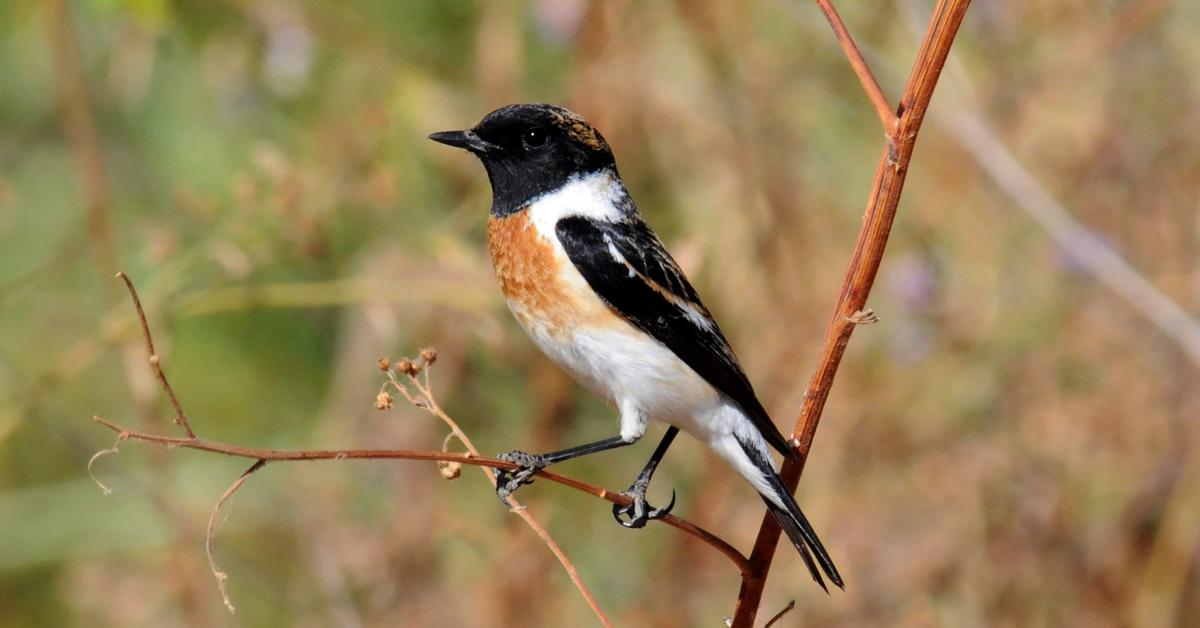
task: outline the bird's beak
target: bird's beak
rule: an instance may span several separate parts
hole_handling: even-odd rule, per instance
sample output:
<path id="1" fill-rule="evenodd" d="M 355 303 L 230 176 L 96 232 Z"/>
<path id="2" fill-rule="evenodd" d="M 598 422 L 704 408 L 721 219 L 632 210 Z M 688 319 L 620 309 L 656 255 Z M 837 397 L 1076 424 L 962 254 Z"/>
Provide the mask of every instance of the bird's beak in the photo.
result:
<path id="1" fill-rule="evenodd" d="M 499 150 L 499 146 L 481 139 L 472 130 L 467 130 L 439 132 L 428 135 L 429 139 L 447 145 L 465 149 L 472 152 L 480 154 L 492 153 Z"/>

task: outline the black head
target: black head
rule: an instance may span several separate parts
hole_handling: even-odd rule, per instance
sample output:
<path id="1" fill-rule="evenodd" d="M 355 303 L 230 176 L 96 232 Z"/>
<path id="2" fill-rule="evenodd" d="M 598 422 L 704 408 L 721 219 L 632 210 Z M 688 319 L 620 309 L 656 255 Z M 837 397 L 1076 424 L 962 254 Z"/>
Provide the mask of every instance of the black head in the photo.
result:
<path id="1" fill-rule="evenodd" d="M 537 197 L 557 189 L 573 177 L 615 167 L 613 156 L 606 141 L 593 127 L 576 114 L 562 107 L 544 104 L 520 104 L 505 107 L 492 112 L 471 129 L 436 133 L 429 136 L 434 141 L 468 150 L 479 157 L 486 169 L 493 189 L 492 214 L 503 215 L 520 210 Z"/>

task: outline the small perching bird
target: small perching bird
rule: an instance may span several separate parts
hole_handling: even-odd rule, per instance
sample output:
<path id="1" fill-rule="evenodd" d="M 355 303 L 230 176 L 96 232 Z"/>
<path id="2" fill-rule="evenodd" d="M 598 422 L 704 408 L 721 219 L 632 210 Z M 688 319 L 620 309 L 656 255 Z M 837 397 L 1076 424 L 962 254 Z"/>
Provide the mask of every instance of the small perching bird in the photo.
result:
<path id="1" fill-rule="evenodd" d="M 790 458 L 794 452 L 762 406 L 721 330 L 665 247 L 642 218 L 619 177 L 610 147 L 599 132 L 572 111 L 549 104 L 520 104 L 495 110 L 472 129 L 431 134 L 431 140 L 468 150 L 482 160 L 494 193 L 488 224 L 489 249 L 498 282 L 516 319 L 541 350 L 579 381 L 614 405 L 620 412 L 620 435 L 544 455 L 513 451 L 500 456 L 521 466 L 517 472 L 497 471 L 497 492 L 502 501 L 545 466 L 588 454 L 633 444 L 644 435 L 649 419 L 669 424 L 661 443 L 626 494 L 634 500 L 630 506 L 613 508 L 615 518 L 629 528 L 666 515 L 675 501 L 660 509 L 649 506 L 645 495 L 651 476 L 680 428 L 710 447 L 758 491 L 765 503 L 800 554 L 816 582 L 825 588 L 822 572 L 840 588 L 844 582 L 815 532 L 776 472 L 769 446 Z"/>

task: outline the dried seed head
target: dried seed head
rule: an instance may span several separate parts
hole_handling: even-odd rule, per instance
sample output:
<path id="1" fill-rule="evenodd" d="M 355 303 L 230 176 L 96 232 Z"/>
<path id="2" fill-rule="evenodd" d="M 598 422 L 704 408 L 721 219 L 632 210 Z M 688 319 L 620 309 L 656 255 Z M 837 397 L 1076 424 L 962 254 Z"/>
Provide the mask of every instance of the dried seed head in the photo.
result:
<path id="1" fill-rule="evenodd" d="M 419 354 L 422 361 L 427 365 L 431 365 L 436 362 L 438 355 L 437 351 L 432 348 L 422 348 Z"/>
<path id="2" fill-rule="evenodd" d="M 444 478 L 448 480 L 454 480 L 460 477 L 462 469 L 461 463 L 455 462 L 445 462 L 439 464 L 439 471 Z"/>
<path id="3" fill-rule="evenodd" d="M 402 357 L 396 362 L 394 367 L 396 371 L 407 375 L 416 376 L 422 368 L 407 357 Z"/>
<path id="4" fill-rule="evenodd" d="M 389 370 L 391 365 L 390 358 L 386 356 L 380 357 L 377 361 L 377 366 L 380 370 L 385 372 Z"/>
<path id="5" fill-rule="evenodd" d="M 374 406 L 378 410 L 386 410 L 392 408 L 393 399 L 392 395 L 387 391 L 381 391 L 377 396 Z"/>

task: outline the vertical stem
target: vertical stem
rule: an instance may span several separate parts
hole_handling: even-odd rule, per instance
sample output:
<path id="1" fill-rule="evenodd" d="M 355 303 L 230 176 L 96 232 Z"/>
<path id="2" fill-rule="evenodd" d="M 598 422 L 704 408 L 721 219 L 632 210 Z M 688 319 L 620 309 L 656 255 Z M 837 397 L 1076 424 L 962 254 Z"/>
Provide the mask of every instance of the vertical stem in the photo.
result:
<path id="1" fill-rule="evenodd" d="M 898 124 L 881 153 L 859 236 L 833 317 L 827 328 L 820 363 L 811 378 L 793 434 L 798 443 L 796 459 L 786 461 L 780 471 L 784 482 L 791 492 L 796 488 L 837 371 L 855 326 L 851 319 L 854 314 L 863 310 L 877 274 L 893 223 L 917 137 L 939 76 L 971 0 L 938 0 L 897 112 Z M 751 572 L 743 578 L 732 627 L 752 628 L 781 531 L 769 514 L 764 517 L 750 559 Z"/>

